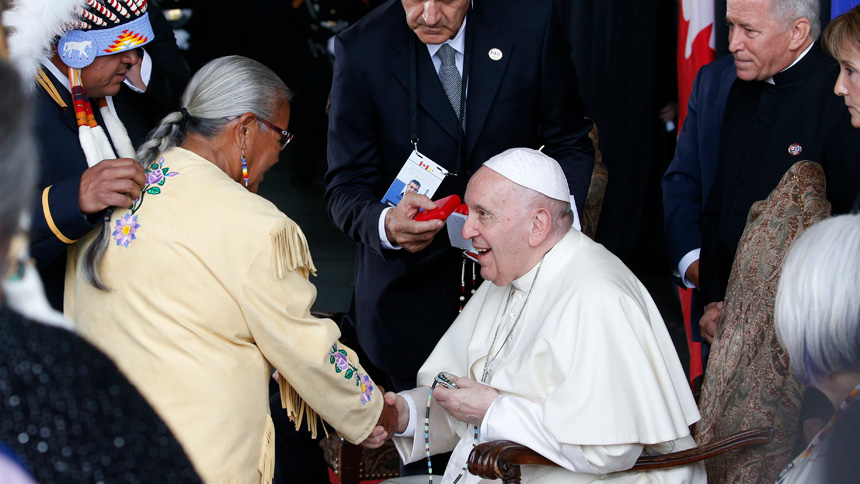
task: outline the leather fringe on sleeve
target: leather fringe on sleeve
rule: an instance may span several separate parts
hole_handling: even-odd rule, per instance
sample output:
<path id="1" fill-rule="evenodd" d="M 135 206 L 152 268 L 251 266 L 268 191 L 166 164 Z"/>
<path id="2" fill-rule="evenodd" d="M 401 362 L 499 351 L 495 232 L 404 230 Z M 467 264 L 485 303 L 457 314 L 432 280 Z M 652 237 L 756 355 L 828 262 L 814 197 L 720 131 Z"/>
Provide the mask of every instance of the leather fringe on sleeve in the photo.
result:
<path id="1" fill-rule="evenodd" d="M 279 383 L 282 407 L 286 410 L 289 418 L 295 425 L 296 430 L 299 430 L 304 417 L 307 421 L 307 428 L 311 432 L 311 438 L 316 438 L 318 423 L 320 420 L 317 414 L 301 397 L 291 386 L 287 380 L 280 374 L 278 382 Z M 324 433 L 328 436 L 327 428 L 323 425 Z"/>
<path id="2" fill-rule="evenodd" d="M 285 219 L 274 228 L 270 233 L 274 247 L 274 258 L 275 276 L 280 279 L 285 277 L 288 273 L 297 269 L 301 269 L 306 277 L 310 274 L 316 275 L 316 269 L 313 263 L 306 239 L 298 226 L 291 220 Z"/>
<path id="3" fill-rule="evenodd" d="M 261 484 L 271 484 L 273 480 L 275 461 L 275 444 L 274 440 L 275 436 L 274 424 L 271 418 L 267 415 L 260 458 L 258 465 L 258 470 L 261 475 Z"/>

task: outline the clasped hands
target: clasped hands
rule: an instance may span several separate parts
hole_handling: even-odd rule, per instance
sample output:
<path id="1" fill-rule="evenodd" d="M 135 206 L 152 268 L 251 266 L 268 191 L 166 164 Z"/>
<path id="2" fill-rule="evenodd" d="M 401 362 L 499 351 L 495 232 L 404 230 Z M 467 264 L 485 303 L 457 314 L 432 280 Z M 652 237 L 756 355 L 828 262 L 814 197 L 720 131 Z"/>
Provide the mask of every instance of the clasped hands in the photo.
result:
<path id="1" fill-rule="evenodd" d="M 462 377 L 453 381 L 459 388 L 450 389 L 438 384 L 433 391 L 433 401 L 455 419 L 474 425 L 480 425 L 490 406 L 499 394 L 493 387 Z M 396 433 L 403 432 L 407 428 L 409 420 L 409 409 L 408 404 L 404 398 L 392 392 L 387 392 L 384 396 L 384 406 L 377 425 L 368 437 L 360 445 L 371 449 L 379 447 Z"/>
<path id="2" fill-rule="evenodd" d="M 428 196 L 410 192 L 405 194 L 398 205 L 386 213 L 384 223 L 386 236 L 392 245 L 399 245 L 405 250 L 411 253 L 419 252 L 428 246 L 444 225 L 443 220 L 416 221 L 412 219 L 421 210 L 432 210 L 438 207 Z"/>

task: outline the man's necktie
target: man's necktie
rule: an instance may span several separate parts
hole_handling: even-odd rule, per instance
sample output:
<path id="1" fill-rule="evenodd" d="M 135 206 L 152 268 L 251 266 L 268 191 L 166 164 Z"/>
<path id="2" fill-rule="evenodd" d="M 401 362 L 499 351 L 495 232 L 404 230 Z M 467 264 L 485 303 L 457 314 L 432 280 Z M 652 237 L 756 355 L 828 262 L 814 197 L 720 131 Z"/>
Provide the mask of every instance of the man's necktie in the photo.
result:
<path id="1" fill-rule="evenodd" d="M 462 84 L 461 77 L 455 63 L 455 50 L 448 44 L 443 44 L 436 53 L 442 63 L 439 72 L 439 77 L 445 92 L 458 118 L 460 117 L 461 88 Z"/>

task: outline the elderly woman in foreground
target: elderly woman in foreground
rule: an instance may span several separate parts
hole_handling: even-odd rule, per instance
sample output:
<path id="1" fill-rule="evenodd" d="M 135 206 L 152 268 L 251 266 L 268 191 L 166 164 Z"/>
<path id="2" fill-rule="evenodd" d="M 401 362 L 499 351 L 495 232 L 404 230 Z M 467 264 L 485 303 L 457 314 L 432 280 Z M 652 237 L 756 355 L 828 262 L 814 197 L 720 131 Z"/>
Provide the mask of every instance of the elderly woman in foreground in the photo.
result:
<path id="1" fill-rule="evenodd" d="M 836 413 L 809 445 L 784 471 L 779 483 L 834 482 L 838 479 L 856 480 L 858 473 L 857 455 L 860 436 L 856 431 L 860 418 L 860 322 L 860 214 L 835 217 L 818 223 L 802 235 L 793 246 L 785 262 L 779 284 L 775 309 L 775 324 L 778 338 L 789 354 L 793 370 L 803 384 L 815 387 L 825 394 L 836 409 Z M 852 466 L 850 473 L 844 471 L 844 466 Z M 843 469 L 832 474 L 833 469 Z"/>
<path id="2" fill-rule="evenodd" d="M 183 109 L 164 118 L 135 156 L 146 170 L 146 185 L 132 206 L 114 212 L 102 228 L 83 239 L 73 272 L 67 275 L 65 310 L 77 322 L 80 333 L 110 355 L 169 425 L 206 482 L 271 482 L 274 468 L 274 433 L 268 405 L 268 383 L 272 365 L 279 370 L 282 402 L 298 425 L 304 415 L 314 434 L 318 414 L 351 442 L 360 442 L 372 432 L 383 410 L 383 398 L 348 348 L 338 344 L 339 332 L 333 321 L 316 319 L 308 313 L 317 293 L 307 277 L 316 271 L 304 236 L 298 226 L 272 204 L 255 193 L 260 182 L 292 137 L 287 131 L 291 92 L 273 72 L 256 61 L 234 55 L 209 62 L 192 78 L 182 98 Z"/>

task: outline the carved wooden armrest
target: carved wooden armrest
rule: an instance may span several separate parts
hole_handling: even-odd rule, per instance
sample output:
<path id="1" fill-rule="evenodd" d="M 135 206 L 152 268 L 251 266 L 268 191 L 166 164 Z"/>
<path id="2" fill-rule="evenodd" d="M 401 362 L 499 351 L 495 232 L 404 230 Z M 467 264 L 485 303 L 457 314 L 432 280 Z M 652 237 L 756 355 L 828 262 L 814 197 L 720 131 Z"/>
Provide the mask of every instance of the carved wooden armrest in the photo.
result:
<path id="1" fill-rule="evenodd" d="M 468 468 L 471 473 L 486 479 L 501 479 L 506 484 L 516 484 L 520 482 L 520 465 L 546 465 L 558 468 L 557 464 L 538 454 L 529 448 L 510 441 L 494 441 L 478 445 L 471 452 L 468 462 Z M 772 440 L 773 428 L 762 428 L 737 433 L 723 439 L 691 449 L 660 455 L 640 457 L 630 471 L 641 471 L 689 464 L 733 450 L 748 446 L 768 443 Z"/>
<path id="2" fill-rule="evenodd" d="M 759 428 L 736 433 L 720 440 L 690 449 L 661 455 L 645 456 L 639 458 L 631 470 L 640 471 L 684 465 L 702 460 L 730 451 L 753 445 L 766 444 L 771 442 L 773 434 L 773 428 Z"/>

